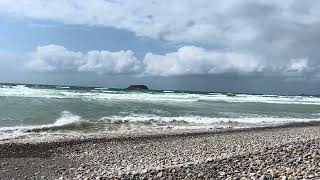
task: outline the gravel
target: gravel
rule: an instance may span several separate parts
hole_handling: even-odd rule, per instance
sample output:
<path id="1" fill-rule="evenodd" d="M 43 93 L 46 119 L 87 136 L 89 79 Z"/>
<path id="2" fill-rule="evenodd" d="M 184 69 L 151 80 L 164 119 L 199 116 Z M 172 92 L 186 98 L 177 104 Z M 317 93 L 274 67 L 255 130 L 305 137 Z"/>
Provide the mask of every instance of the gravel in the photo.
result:
<path id="1" fill-rule="evenodd" d="M 186 134 L 145 136 L 128 137 L 124 138 L 77 140 L 71 141 L 29 144 L 21 144 L 17 143 L 0 145 L 0 179 L 131 179 L 259 179 L 307 179 L 320 177 L 320 124 L 314 124 L 310 125 L 302 124 L 295 126 L 264 128 L 257 128 L 241 130 L 232 130 L 217 132 L 202 132 Z"/>

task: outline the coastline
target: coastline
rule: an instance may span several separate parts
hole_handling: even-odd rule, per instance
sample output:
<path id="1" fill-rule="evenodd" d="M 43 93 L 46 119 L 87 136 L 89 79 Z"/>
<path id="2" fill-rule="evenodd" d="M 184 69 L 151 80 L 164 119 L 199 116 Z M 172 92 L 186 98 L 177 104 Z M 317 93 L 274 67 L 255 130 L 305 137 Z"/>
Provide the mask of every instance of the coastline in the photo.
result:
<path id="1" fill-rule="evenodd" d="M 228 177 L 243 177 L 248 178 L 252 177 L 279 178 L 292 176 L 308 178 L 308 177 L 320 175 L 319 153 L 320 139 L 320 122 L 311 122 L 309 123 L 294 123 L 270 127 L 263 127 L 243 129 L 199 130 L 195 132 L 179 132 L 144 135 L 126 135 L 115 137 L 106 137 L 77 139 L 53 142 L 27 143 L 14 143 L 0 144 L 0 164 L 1 168 L 0 175 L 5 179 L 80 179 L 91 178 L 139 179 L 148 178 L 161 179 L 170 179 L 183 178 L 192 179 L 197 178 L 204 179 L 217 178 L 224 179 Z M 300 150 L 302 151 L 301 158 L 295 157 L 300 153 L 292 153 Z M 300 168 L 304 171 L 299 174 L 296 168 Z M 304 160 L 305 156 L 309 159 Z M 244 169 L 240 167 L 248 167 Z"/>

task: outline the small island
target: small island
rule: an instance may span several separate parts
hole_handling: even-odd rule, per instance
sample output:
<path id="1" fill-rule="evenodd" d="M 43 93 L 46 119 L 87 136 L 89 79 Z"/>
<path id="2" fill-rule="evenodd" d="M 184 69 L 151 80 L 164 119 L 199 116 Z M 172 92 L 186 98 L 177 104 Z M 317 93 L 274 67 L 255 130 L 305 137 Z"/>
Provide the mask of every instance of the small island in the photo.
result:
<path id="1" fill-rule="evenodd" d="M 145 85 L 130 85 L 130 87 L 129 85 L 127 89 L 130 90 L 148 90 L 148 87 Z"/>

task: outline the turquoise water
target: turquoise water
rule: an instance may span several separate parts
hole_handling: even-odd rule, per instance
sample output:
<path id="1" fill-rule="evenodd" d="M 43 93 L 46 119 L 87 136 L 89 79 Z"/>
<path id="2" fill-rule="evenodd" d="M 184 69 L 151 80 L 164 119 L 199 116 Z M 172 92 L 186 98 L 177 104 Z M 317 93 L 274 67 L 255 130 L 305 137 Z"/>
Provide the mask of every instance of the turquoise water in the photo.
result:
<path id="1" fill-rule="evenodd" d="M 210 92 L 197 92 L 150 90 L 146 91 L 130 91 L 119 89 L 76 87 L 2 84 L 0 87 L 0 130 L 8 132 L 17 129 L 25 131 L 89 131 L 93 132 L 114 130 L 115 127 L 136 125 L 151 126 L 198 126 L 205 127 L 221 125 L 231 125 L 243 126 L 273 124 L 288 122 L 307 121 L 317 121 L 320 117 L 320 98 L 309 96 L 288 96 L 268 95 L 230 94 Z"/>

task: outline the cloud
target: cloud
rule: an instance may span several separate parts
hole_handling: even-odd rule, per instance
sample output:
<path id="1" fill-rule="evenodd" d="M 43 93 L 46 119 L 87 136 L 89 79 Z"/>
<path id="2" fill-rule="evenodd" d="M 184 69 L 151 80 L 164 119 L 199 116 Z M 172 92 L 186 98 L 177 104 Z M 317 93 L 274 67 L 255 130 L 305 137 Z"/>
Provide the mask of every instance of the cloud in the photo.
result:
<path id="1" fill-rule="evenodd" d="M 215 74 L 232 73 L 247 74 L 261 71 L 263 66 L 259 64 L 259 59 L 250 55 L 228 52 L 222 52 L 210 51 L 199 47 L 191 46 L 185 46 L 174 52 L 161 55 L 151 53 L 147 53 L 142 60 L 137 59 L 132 51 L 124 51 L 122 50 L 118 52 L 102 51 L 90 51 L 86 53 L 71 51 L 62 46 L 56 45 L 38 46 L 35 52 L 31 53 L 31 61 L 28 62 L 27 67 L 33 71 L 42 72 L 94 72 L 100 74 L 131 74 L 151 76 L 175 76 L 192 75 Z"/>
<path id="2" fill-rule="evenodd" d="M 49 45 L 47 46 L 43 46 L 37 47 L 36 51 L 32 53 L 31 57 L 31 61 L 27 63 L 27 67 L 33 71 L 42 72 L 95 72 L 99 74 L 125 74 L 136 73 L 139 69 L 139 61 L 136 60 L 132 51 L 121 51 L 117 52 L 103 51 L 90 51 L 85 54 L 81 52 L 68 51 L 65 47 L 57 45 Z"/>
<path id="3" fill-rule="evenodd" d="M 94 27 L 96 26 L 109 27 L 126 30 L 134 33 L 140 37 L 146 37 L 172 43 L 180 47 L 187 45 L 203 47 L 207 49 L 225 50 L 242 54 L 248 54 L 265 59 L 270 64 L 277 66 L 288 63 L 290 59 L 309 57 L 309 65 L 320 58 L 320 50 L 318 52 L 320 24 L 320 1 L 310 1 L 290 0 L 286 1 L 270 0 L 226 0 L 222 1 L 202 0 L 189 0 L 187 4 L 184 0 L 163 0 L 159 1 L 141 0 L 137 1 L 117 0 L 91 0 L 91 2 L 75 0 L 56 0 L 52 1 L 34 0 L 0 0 L 0 13 L 10 16 L 52 21 L 67 24 L 75 24 Z"/>
<path id="4" fill-rule="evenodd" d="M 308 25 L 320 22 L 319 17 L 319 11 L 320 3 L 313 1 L 302 2 L 298 0 L 281 1 L 273 0 L 244 0 L 240 2 L 236 0 L 215 1 L 209 0 L 189 0 L 187 4 L 184 0 L 164 0 L 158 1 L 142 0 L 138 1 L 116 0 L 91 0 L 89 4 L 87 1 L 71 0 L 56 0 L 52 1 L 32 0 L 2 0 L 0 3 L 0 11 L 19 16 L 27 17 L 44 20 L 51 20 L 68 24 L 80 24 L 94 26 L 101 26 L 112 27 L 129 30 L 140 36 L 155 38 L 163 38 L 167 40 L 186 42 L 193 42 L 212 43 L 216 40 L 224 41 L 229 40 L 244 42 L 253 40 L 265 32 L 262 31 L 266 26 L 284 22 L 287 25 L 301 24 Z M 265 22 L 265 26 L 259 26 Z M 262 18 L 266 21 L 261 22 Z"/>
<path id="5" fill-rule="evenodd" d="M 288 65 L 286 71 L 287 73 L 292 74 L 300 74 L 304 72 L 309 70 L 310 68 L 308 64 L 308 60 L 307 58 L 303 58 L 301 59 L 292 59 Z"/>
<path id="6" fill-rule="evenodd" d="M 108 51 L 89 51 L 85 57 L 85 63 L 80 66 L 79 66 L 78 70 L 81 72 L 96 72 L 99 74 L 130 74 L 139 72 L 140 68 L 140 62 L 137 60 L 132 51 L 129 50 L 127 51 L 112 52 Z"/>
<path id="7" fill-rule="evenodd" d="M 209 79 L 213 76 L 230 73 L 236 76 L 248 76 L 265 79 L 270 78 L 306 81 L 311 79 L 316 80 L 320 78 L 320 53 L 318 49 L 320 40 L 320 1 L 312 1 L 290 0 L 283 1 L 275 0 L 225 0 L 221 1 L 205 0 L 178 0 L 141 0 L 137 1 L 119 0 L 93 0 L 89 1 L 73 0 L 55 0 L 51 1 L 35 0 L 0 0 L 0 12 L 2 16 L 20 18 L 40 28 L 47 25 L 63 24 L 67 27 L 69 25 L 79 25 L 92 28 L 93 33 L 96 27 L 111 28 L 132 32 L 137 38 L 128 44 L 136 46 L 139 51 L 148 52 L 144 57 L 138 59 L 132 51 L 100 51 L 78 52 L 55 45 L 38 47 L 32 54 L 32 58 L 28 65 L 32 70 L 40 72 L 94 72 L 100 74 L 123 74 L 153 76 L 166 76 L 208 75 L 203 79 Z M 147 38 L 153 42 L 168 45 L 169 47 L 159 47 L 157 52 L 154 47 L 146 47 L 138 38 Z M 182 47 L 176 50 L 160 53 L 160 49 L 171 49 L 175 47 Z"/>
<path id="8" fill-rule="evenodd" d="M 31 69 L 35 71 L 44 72 L 54 72 L 73 71 L 77 71 L 77 69 L 80 65 L 84 63 L 84 56 L 81 52 L 77 52 L 69 51 L 65 48 L 61 46 L 55 45 L 50 45 L 46 46 L 41 46 L 37 47 L 36 52 L 32 53 L 32 61 L 27 64 L 27 66 Z"/>
<path id="9" fill-rule="evenodd" d="M 276 65 L 270 64 L 263 58 L 249 54 L 235 53 L 237 52 L 209 50 L 204 48 L 193 46 L 183 46 L 176 51 L 164 54 L 155 54 L 150 52 L 146 54 L 144 58 L 138 59 L 131 50 L 114 52 L 105 50 L 99 51 L 95 50 L 84 53 L 69 50 L 62 46 L 50 44 L 52 45 L 40 46 L 36 48 L 35 52 L 31 52 L 31 58 L 26 65 L 30 69 L 36 72 L 50 72 L 54 73 L 61 72 L 77 73 L 86 72 L 91 72 L 99 74 L 103 74 L 145 76 L 157 76 L 161 77 L 178 76 L 203 75 L 216 75 L 231 74 L 239 76 L 253 76 L 260 75 L 295 79 L 308 78 L 314 78 L 319 75 L 320 65 L 316 64 L 311 65 L 308 58 L 295 58 Z"/>
<path id="10" fill-rule="evenodd" d="M 176 52 L 170 53 L 163 55 L 158 55 L 150 53 L 146 54 L 145 59 L 144 57 L 145 73 L 148 74 L 158 76 L 186 75 L 192 75 L 215 74 L 232 73 L 247 74 L 261 71 L 263 67 L 260 63 L 259 59 L 253 56 L 249 55 L 230 52 L 223 52 L 209 51 L 202 48 L 191 46 L 186 46 L 181 48 Z"/>

